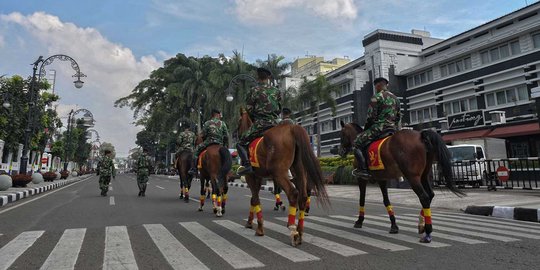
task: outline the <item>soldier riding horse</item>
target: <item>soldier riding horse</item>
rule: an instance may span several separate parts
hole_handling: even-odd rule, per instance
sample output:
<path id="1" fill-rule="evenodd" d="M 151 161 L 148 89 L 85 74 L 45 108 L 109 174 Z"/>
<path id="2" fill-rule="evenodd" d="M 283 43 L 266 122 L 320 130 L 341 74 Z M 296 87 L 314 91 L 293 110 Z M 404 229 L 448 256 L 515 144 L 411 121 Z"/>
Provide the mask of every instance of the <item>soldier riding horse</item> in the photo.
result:
<path id="1" fill-rule="evenodd" d="M 192 163 L 193 153 L 193 149 L 195 144 L 196 136 L 191 130 L 191 124 L 187 121 L 183 125 L 186 129 L 180 133 L 177 142 L 178 149 L 176 155 L 175 166 L 179 175 L 180 181 L 180 199 L 184 199 L 187 204 L 189 201 L 189 193 L 193 176 L 188 173 L 191 167 Z"/>
<path id="2" fill-rule="evenodd" d="M 355 170 L 354 175 L 358 177 L 358 181 L 360 192 L 360 202 L 359 217 L 355 224 L 356 228 L 361 228 L 364 220 L 365 210 L 364 206 L 367 181 L 372 180 L 377 181 L 383 195 L 383 202 L 387 209 L 391 224 L 390 233 L 399 233 L 393 209 L 388 197 L 387 181 L 405 177 L 418 197 L 422 206 L 419 224 L 419 234 L 426 233 L 419 242 L 427 243 L 431 242 L 432 225 L 430 204 L 434 196 L 430 181 L 433 161 L 437 161 L 446 181 L 446 186 L 456 195 L 461 196 L 465 195 L 455 187 L 450 160 L 450 154 L 443 140 L 436 132 L 429 130 L 421 131 L 405 130 L 397 131 L 399 124 L 399 100 L 390 92 L 386 88 L 388 81 L 383 78 L 379 78 L 374 81 L 377 92 L 372 99 L 368 109 L 368 117 L 365 131 L 358 125 L 354 123 L 346 124 L 341 121 L 341 144 L 338 153 L 344 158 L 349 152 L 354 151 L 355 159 Z M 364 155 L 369 158 L 367 164 Z"/>

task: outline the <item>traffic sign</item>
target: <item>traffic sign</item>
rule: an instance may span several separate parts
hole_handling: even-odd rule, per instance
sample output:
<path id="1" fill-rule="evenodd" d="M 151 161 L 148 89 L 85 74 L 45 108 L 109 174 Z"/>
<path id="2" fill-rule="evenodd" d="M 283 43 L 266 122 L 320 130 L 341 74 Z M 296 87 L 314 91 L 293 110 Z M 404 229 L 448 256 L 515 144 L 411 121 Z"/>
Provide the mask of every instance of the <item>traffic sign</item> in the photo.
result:
<path id="1" fill-rule="evenodd" d="M 503 182 L 505 182 L 509 180 L 509 171 L 506 167 L 502 166 L 501 166 L 497 168 L 496 172 L 499 180 Z"/>

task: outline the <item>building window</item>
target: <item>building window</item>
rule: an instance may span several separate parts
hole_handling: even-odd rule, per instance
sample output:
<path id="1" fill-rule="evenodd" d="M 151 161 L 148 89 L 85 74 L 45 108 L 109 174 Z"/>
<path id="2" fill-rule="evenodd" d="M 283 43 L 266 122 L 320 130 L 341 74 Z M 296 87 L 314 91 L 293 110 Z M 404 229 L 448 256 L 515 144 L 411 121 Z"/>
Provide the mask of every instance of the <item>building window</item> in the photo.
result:
<path id="1" fill-rule="evenodd" d="M 472 64 L 470 56 L 467 56 L 467 57 L 451 62 L 444 64 L 440 66 L 441 73 L 441 77 L 444 77 L 468 70 L 472 68 Z"/>
<path id="2" fill-rule="evenodd" d="M 465 99 L 457 100 L 450 102 L 444 103 L 444 105 L 443 109 L 446 115 L 451 115 L 469 111 L 473 111 L 478 109 L 477 102 L 476 98 L 474 96 L 473 98 L 469 98 Z"/>
<path id="3" fill-rule="evenodd" d="M 427 122 L 431 121 L 437 118 L 437 110 L 435 106 L 431 106 L 433 107 L 422 108 L 424 109 L 412 110 L 410 112 L 410 120 L 411 124 Z"/>
<path id="4" fill-rule="evenodd" d="M 352 115 L 348 115 L 350 116 L 344 116 L 339 119 L 339 121 L 342 121 L 347 124 L 348 123 L 352 123 L 353 121 Z"/>
<path id="5" fill-rule="evenodd" d="M 349 82 L 345 83 L 344 83 L 339 86 L 339 90 L 337 94 L 337 97 L 339 97 L 347 95 L 351 93 L 351 83 Z"/>
<path id="6" fill-rule="evenodd" d="M 521 53 L 520 45 L 518 39 L 510 42 L 502 44 L 496 46 L 481 52 L 480 53 L 482 64 L 487 64 L 491 62 L 497 61 L 501 59 L 507 58 L 511 56 L 517 55 Z"/>
<path id="7" fill-rule="evenodd" d="M 520 101 L 524 101 L 529 100 L 529 95 L 526 86 L 520 86 L 513 88 L 504 90 L 490 93 L 486 94 L 486 99 L 487 107 L 491 107 L 509 104 Z"/>
<path id="8" fill-rule="evenodd" d="M 408 85 L 409 89 L 410 87 L 414 87 L 420 85 L 433 81 L 433 73 L 432 69 L 421 72 L 421 73 L 413 75 L 412 75 L 407 78 Z"/>
<path id="9" fill-rule="evenodd" d="M 540 33 L 537 33 L 532 36 L 533 38 L 533 43 L 535 48 L 540 48 Z"/>
<path id="10" fill-rule="evenodd" d="M 321 132 L 325 132 L 333 130 L 332 123 L 332 121 L 325 121 L 321 123 Z"/>

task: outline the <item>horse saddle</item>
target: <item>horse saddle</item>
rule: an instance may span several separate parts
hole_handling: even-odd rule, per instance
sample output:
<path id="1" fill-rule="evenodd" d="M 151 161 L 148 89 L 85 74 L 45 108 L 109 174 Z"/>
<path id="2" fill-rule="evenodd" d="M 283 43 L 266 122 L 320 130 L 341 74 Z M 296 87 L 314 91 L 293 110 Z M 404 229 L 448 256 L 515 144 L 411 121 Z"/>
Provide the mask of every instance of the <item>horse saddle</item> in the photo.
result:
<path id="1" fill-rule="evenodd" d="M 259 158 L 256 153 L 260 144 L 263 140 L 264 137 L 259 137 L 252 141 L 249 145 L 249 159 L 252 167 L 259 168 L 260 166 L 259 162 Z"/>
<path id="2" fill-rule="evenodd" d="M 385 168 L 381 156 L 381 150 L 382 146 L 386 141 L 387 139 L 391 137 L 393 133 L 387 136 L 376 140 L 368 146 L 368 166 L 369 170 L 384 170 Z"/>

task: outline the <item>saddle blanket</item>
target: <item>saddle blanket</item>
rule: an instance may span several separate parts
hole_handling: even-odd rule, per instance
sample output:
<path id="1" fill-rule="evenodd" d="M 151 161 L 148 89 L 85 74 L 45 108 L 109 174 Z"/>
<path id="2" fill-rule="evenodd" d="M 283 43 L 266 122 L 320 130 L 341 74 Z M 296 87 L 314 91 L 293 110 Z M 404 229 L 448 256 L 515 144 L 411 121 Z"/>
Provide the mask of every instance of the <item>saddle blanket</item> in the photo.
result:
<path id="1" fill-rule="evenodd" d="M 207 152 L 207 149 L 203 150 L 199 156 L 198 163 L 197 162 L 197 167 L 198 169 L 202 169 L 202 161 L 204 157 Z"/>
<path id="2" fill-rule="evenodd" d="M 252 167 L 258 168 L 260 167 L 259 160 L 259 159 L 256 153 L 257 153 L 257 150 L 260 144 L 263 140 L 263 137 L 259 137 L 251 142 L 249 145 L 249 151 L 250 155 L 249 156 L 250 162 Z"/>
<path id="3" fill-rule="evenodd" d="M 381 156 L 381 148 L 387 139 L 391 137 L 391 136 L 384 138 L 376 141 L 370 144 L 368 148 L 368 156 L 369 158 L 368 162 L 368 166 L 369 170 L 383 170 L 385 169 Z"/>

